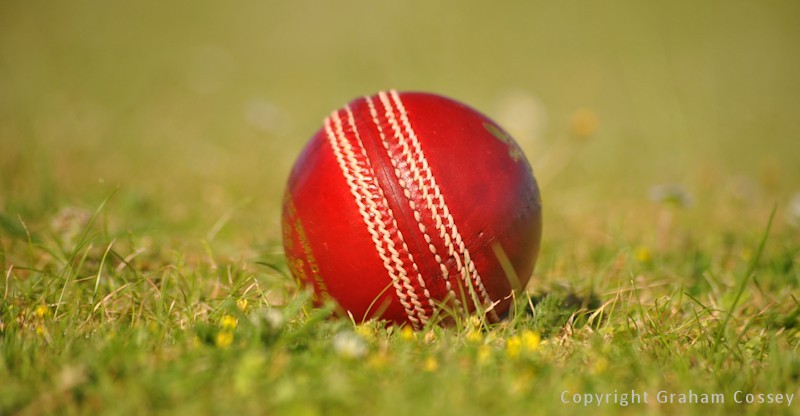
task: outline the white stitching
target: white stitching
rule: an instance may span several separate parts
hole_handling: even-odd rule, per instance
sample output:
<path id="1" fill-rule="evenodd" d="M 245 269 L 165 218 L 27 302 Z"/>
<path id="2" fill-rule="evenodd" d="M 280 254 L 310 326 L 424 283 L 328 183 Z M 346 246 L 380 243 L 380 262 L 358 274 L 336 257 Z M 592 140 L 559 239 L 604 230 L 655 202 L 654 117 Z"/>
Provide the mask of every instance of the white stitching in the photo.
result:
<path id="1" fill-rule="evenodd" d="M 390 260 L 383 245 L 382 240 L 385 244 L 388 233 L 381 221 L 377 225 L 380 231 L 376 230 L 376 222 L 372 218 L 379 221 L 382 219 L 380 212 L 375 209 L 373 197 L 369 192 L 365 182 L 365 178 L 359 167 L 356 157 L 342 129 L 342 124 L 338 115 L 335 111 L 330 117 L 326 118 L 324 126 L 328 139 L 341 170 L 345 177 L 368 231 L 371 236 L 380 257 L 391 279 L 397 295 L 409 319 L 414 327 L 418 328 L 420 320 L 415 316 L 415 309 L 409 301 L 409 296 L 405 294 L 396 270 L 392 265 L 392 260 L 400 260 L 396 257 Z M 363 158 L 364 162 L 371 171 L 368 159 Z M 336 127 L 336 133 L 331 126 L 332 120 Z M 370 206 L 365 205 L 364 201 L 368 201 Z M 390 246 L 394 243 L 389 238 Z"/>
<path id="2" fill-rule="evenodd" d="M 381 187 L 376 185 L 377 195 L 373 196 L 367 187 L 365 191 L 369 196 L 368 200 L 371 210 L 379 221 L 379 228 L 388 247 L 400 278 L 423 325 L 427 323 L 428 316 L 405 269 L 401 256 L 401 252 L 397 250 L 391 234 L 386 228 L 382 215 L 375 200 L 379 201 L 387 210 L 390 229 L 395 230 L 398 239 L 402 247 L 402 253 L 407 255 L 421 288 L 430 302 L 430 296 L 418 268 L 397 224 L 394 214 L 389 207 L 388 202 Z M 348 115 L 348 125 L 353 132 L 361 153 L 361 156 L 371 170 L 368 157 L 357 128 L 353 114 L 350 108 L 346 105 L 345 110 Z M 344 138 L 344 132 L 340 130 Z"/>
<path id="3" fill-rule="evenodd" d="M 491 299 L 472 261 L 468 250 L 465 245 L 446 204 L 425 157 L 416 134 L 411 125 L 406 111 L 399 96 L 395 90 L 390 90 L 391 97 L 398 111 L 407 136 L 402 134 L 386 93 L 380 91 L 379 96 L 387 111 L 387 118 L 395 131 L 395 135 L 401 142 L 404 152 L 408 152 L 408 147 L 405 141 L 410 139 L 416 159 L 412 160 L 411 154 L 406 153 L 409 166 L 424 196 L 440 235 L 444 240 L 450 255 L 454 257 L 458 269 L 464 281 L 468 280 L 467 274 L 469 274 L 483 302 L 491 303 Z M 425 182 L 429 184 L 430 188 L 434 195 L 431 197 Z M 492 318 L 496 318 L 496 313 L 491 309 Z M 466 269 L 461 261 L 462 257 L 467 264 Z M 448 223 L 446 228 L 443 223 L 443 218 Z M 447 228 L 450 228 L 450 235 L 447 234 Z M 434 206 L 433 197 L 437 200 Z M 455 255 L 456 248 L 459 255 Z M 420 177 L 421 173 L 425 178 Z"/>
<path id="4" fill-rule="evenodd" d="M 420 213 L 411 195 L 407 185 L 403 179 L 398 165 L 398 161 L 392 156 L 388 141 L 381 126 L 377 111 L 371 97 L 367 96 L 365 98 L 371 114 L 373 122 L 377 129 L 384 149 L 389 153 L 391 162 L 394 168 L 394 172 L 406 198 L 419 228 L 429 248 L 442 272 L 448 294 L 457 305 L 460 303 L 456 295 L 448 278 L 449 272 L 441 257 L 438 254 L 436 248 L 431 242 L 431 237 L 428 235 L 426 227 L 421 223 L 421 218 Z M 412 167 L 410 156 L 407 152 L 403 151 L 407 163 Z M 433 302 L 427 289 L 425 292 L 433 307 Z M 420 280 L 421 285 L 424 282 Z M 407 151 L 407 144 L 405 147 Z"/>

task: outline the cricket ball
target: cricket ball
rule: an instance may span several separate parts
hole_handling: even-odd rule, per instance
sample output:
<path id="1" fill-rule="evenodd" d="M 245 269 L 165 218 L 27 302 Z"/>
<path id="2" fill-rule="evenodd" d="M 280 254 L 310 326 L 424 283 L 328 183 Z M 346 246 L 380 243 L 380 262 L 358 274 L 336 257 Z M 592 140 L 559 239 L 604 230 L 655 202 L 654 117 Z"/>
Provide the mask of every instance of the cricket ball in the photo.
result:
<path id="1" fill-rule="evenodd" d="M 446 322 L 455 315 L 479 311 L 492 321 L 502 318 L 509 308 L 514 294 L 526 288 L 537 258 L 541 235 L 541 206 L 539 190 L 530 166 L 518 144 L 495 122 L 468 106 L 448 98 L 427 93 L 387 91 L 357 99 L 330 114 L 297 159 L 289 177 L 283 203 L 282 222 L 283 243 L 290 271 L 301 284 L 312 287 L 319 302 L 332 299 L 359 321 L 377 318 L 422 328 L 431 321 Z"/>

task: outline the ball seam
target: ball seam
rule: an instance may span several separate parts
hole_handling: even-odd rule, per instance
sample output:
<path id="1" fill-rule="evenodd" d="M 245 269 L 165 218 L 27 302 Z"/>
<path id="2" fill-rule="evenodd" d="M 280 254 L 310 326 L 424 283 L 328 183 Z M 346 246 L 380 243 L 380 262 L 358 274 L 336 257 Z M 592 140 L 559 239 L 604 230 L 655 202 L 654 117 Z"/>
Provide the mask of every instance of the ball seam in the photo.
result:
<path id="1" fill-rule="evenodd" d="M 381 260 L 390 277 L 397 296 L 412 326 L 418 328 L 426 319 L 425 315 L 419 312 L 419 302 L 416 295 L 408 281 L 402 263 L 391 239 L 391 234 L 387 231 L 383 222 L 383 216 L 376 206 L 375 197 L 369 190 L 366 182 L 368 180 L 359 167 L 359 160 L 342 128 L 342 123 L 339 114 L 335 112 L 325 120 L 325 130 L 331 147 L 357 205 L 361 216 L 365 224 Z M 360 142 L 356 143 L 362 152 L 360 161 L 371 172 L 372 168 Z M 387 248 L 391 254 L 387 254 Z"/>
<path id="2" fill-rule="evenodd" d="M 394 173 L 406 199 L 420 231 L 442 273 L 442 276 L 445 280 L 445 287 L 450 298 L 459 306 L 460 302 L 453 289 L 449 279 L 449 272 L 441 257 L 438 253 L 436 247 L 432 244 L 432 240 L 421 220 L 421 212 L 411 195 L 408 185 L 402 177 L 397 160 L 393 156 L 389 143 L 385 133 L 382 128 L 380 119 L 374 102 L 370 96 L 366 96 L 365 99 L 373 122 L 378 132 L 382 146 L 389 156 L 393 169 Z M 402 152 L 406 159 L 406 163 L 411 164 L 411 160 L 407 152 Z M 433 308 L 433 301 L 428 291 L 426 293 Z"/>
<path id="3" fill-rule="evenodd" d="M 407 152 L 412 148 L 409 166 L 422 192 L 440 236 L 444 241 L 450 255 L 455 259 L 458 270 L 465 284 L 473 284 L 481 301 L 487 307 L 490 318 L 494 320 L 499 320 L 495 311 L 490 307 L 492 301 L 478 272 L 447 205 L 421 147 L 418 137 L 410 122 L 407 112 L 396 90 L 390 90 L 388 94 L 380 91 L 379 96 L 387 110 L 387 118 L 395 133 L 396 138 L 401 141 L 403 150 Z M 395 116 L 393 107 L 396 107 L 400 119 L 399 123 Z"/>

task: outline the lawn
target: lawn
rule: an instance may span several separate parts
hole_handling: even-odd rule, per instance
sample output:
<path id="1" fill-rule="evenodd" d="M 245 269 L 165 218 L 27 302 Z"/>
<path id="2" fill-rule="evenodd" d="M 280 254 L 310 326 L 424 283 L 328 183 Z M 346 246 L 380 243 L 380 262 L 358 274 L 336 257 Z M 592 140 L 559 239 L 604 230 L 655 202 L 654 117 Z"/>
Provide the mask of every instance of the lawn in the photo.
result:
<path id="1" fill-rule="evenodd" d="M 800 414 L 800 99 L 799 6 L 793 2 L 504 2 L 335 2 L 138 2 L 124 5 L 88 0 L 66 3 L 2 2 L 0 21 L 0 414 L 475 414 Z M 317 307 L 288 273 L 280 239 L 280 207 L 284 184 L 296 156 L 329 112 L 355 97 L 389 88 L 437 92 L 464 101 L 501 123 L 521 144 L 540 183 L 544 209 L 543 245 L 532 280 L 506 321 L 489 325 L 468 317 L 447 328 L 432 326 L 421 331 L 332 317 L 333 306 Z"/>

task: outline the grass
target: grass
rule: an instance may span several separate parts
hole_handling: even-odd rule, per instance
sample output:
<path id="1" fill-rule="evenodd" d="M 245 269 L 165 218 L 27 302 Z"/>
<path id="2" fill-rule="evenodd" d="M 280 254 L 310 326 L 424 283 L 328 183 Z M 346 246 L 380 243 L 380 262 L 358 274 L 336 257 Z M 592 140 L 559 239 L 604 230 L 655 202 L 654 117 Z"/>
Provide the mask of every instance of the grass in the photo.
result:
<path id="1" fill-rule="evenodd" d="M 392 4 L 297 7 L 292 3 L 248 4 L 236 9 L 210 2 L 193 3 L 190 17 L 180 5 L 114 6 L 87 1 L 67 5 L 3 4 L 0 8 L 0 283 L 0 414 L 468 414 L 797 414 L 800 403 L 800 215 L 789 201 L 799 193 L 797 101 L 796 7 L 792 2 L 646 5 L 631 1 L 610 8 L 589 2 L 491 5 Z M 292 161 L 326 113 L 353 96 L 389 87 L 438 91 L 471 103 L 505 125 L 523 146 L 541 182 L 545 222 L 542 250 L 532 282 L 516 300 L 515 312 L 499 325 L 468 318 L 449 328 L 432 327 L 416 333 L 403 328 L 331 318 L 331 306 L 316 308 L 288 274 L 279 233 L 281 191 Z M 659 403 L 657 393 L 688 394 L 725 394 L 725 404 Z M 794 403 L 735 404 L 734 393 L 795 394 Z M 648 393 L 649 404 L 621 405 L 629 392 Z"/>
<path id="2" fill-rule="evenodd" d="M 541 412 L 584 413 L 582 405 L 560 403 L 562 395 L 649 391 L 651 406 L 608 404 L 592 411 L 615 413 L 619 410 L 694 413 L 709 412 L 702 405 L 654 404 L 656 393 L 726 393 L 727 403 L 711 408 L 711 412 L 789 411 L 777 405 L 745 406 L 732 403 L 734 392 L 794 393 L 800 376 L 798 304 L 793 287 L 786 288 L 787 266 L 796 279 L 793 258 L 761 252 L 758 237 L 741 241 L 741 249 L 752 248 L 752 258 L 736 258 L 725 266 L 712 263 L 702 276 L 673 284 L 664 281 L 662 269 L 692 268 L 673 259 L 637 258 L 626 245 L 584 254 L 574 264 L 601 275 L 601 281 L 572 288 L 586 297 L 557 287 L 544 296 L 518 298 L 516 314 L 500 324 L 485 326 L 478 320 L 461 321 L 456 328 L 431 328 L 417 333 L 372 322 L 356 325 L 346 319 L 330 319 L 330 308 L 312 308 L 307 295 L 295 287 L 278 252 L 254 258 L 222 258 L 209 246 L 195 259 L 187 259 L 187 248 L 153 255 L 139 248 L 138 236 L 109 233 L 101 222 L 87 218 L 71 243 L 63 235 L 44 232 L 10 242 L 20 250 L 5 251 L 6 279 L 3 287 L 2 346 L 0 405 L 8 413 L 230 413 L 234 412 L 309 414 L 327 413 L 442 414 L 456 409 L 467 414 Z M 545 273 L 554 273 L 564 249 L 544 250 Z M 28 268 L 8 260 L 19 253 L 33 261 Z M 760 243 L 769 242 L 765 231 Z"/>

